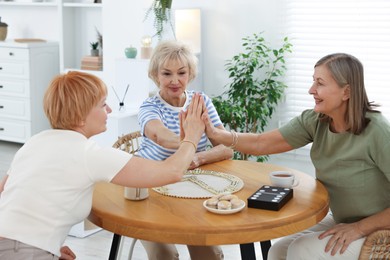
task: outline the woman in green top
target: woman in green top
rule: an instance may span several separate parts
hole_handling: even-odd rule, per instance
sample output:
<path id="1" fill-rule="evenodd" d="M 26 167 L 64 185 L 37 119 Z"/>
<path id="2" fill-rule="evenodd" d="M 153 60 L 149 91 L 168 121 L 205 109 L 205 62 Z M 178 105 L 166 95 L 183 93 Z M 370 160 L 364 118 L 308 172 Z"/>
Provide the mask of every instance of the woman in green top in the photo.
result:
<path id="1" fill-rule="evenodd" d="M 390 228 L 390 150 L 390 128 L 388 122 L 381 113 L 375 110 L 376 104 L 369 102 L 365 91 L 363 67 L 359 60 L 349 54 L 337 53 L 322 57 L 314 67 L 313 83 L 309 90 L 315 101 L 314 109 L 305 111 L 281 128 L 260 134 L 240 133 L 230 132 L 213 127 L 205 115 L 207 137 L 214 141 L 229 146 L 233 144 L 238 151 L 249 154 L 258 155 L 281 153 L 312 143 L 311 159 L 316 171 L 316 178 L 323 183 L 329 192 L 331 212 L 317 225 L 303 232 L 283 238 L 271 247 L 268 259 L 357 259 L 366 235 L 376 230 Z"/>

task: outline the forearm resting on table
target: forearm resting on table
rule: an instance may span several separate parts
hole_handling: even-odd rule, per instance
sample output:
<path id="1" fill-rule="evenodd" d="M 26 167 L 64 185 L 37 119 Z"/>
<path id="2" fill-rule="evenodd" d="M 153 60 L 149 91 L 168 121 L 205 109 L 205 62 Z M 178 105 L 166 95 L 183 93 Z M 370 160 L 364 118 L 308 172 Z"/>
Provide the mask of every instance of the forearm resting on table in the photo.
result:
<path id="1" fill-rule="evenodd" d="M 233 155 L 233 150 L 221 144 L 216 146 L 215 146 L 208 150 L 196 153 L 195 156 L 198 162 L 198 166 L 228 159 L 231 159 Z"/>

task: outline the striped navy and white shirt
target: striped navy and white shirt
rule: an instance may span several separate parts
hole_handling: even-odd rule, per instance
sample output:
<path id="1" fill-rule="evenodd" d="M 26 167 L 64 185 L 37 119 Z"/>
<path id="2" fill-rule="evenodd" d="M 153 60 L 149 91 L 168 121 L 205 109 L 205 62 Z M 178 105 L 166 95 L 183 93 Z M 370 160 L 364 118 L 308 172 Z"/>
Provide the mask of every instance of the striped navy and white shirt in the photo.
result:
<path id="1" fill-rule="evenodd" d="M 141 129 L 141 133 L 144 134 L 145 125 L 151 120 L 159 120 L 170 130 L 180 136 L 180 127 L 179 114 L 181 110 L 186 110 L 196 92 L 192 90 L 190 91 L 185 91 L 186 97 L 186 101 L 183 107 L 176 107 L 172 106 L 162 99 L 158 92 L 155 96 L 149 98 L 144 101 L 139 110 L 138 119 Z M 161 146 L 145 136 L 143 136 L 140 146 L 140 149 L 138 155 L 144 158 L 156 160 L 164 160 L 174 153 L 175 153 L 176 149 L 169 149 Z M 215 127 L 222 125 L 222 123 L 216 110 L 210 98 L 202 92 L 201 94 L 205 100 L 205 104 L 208 110 L 209 116 Z M 207 136 L 203 134 L 197 147 L 197 152 L 206 150 L 208 141 Z"/>

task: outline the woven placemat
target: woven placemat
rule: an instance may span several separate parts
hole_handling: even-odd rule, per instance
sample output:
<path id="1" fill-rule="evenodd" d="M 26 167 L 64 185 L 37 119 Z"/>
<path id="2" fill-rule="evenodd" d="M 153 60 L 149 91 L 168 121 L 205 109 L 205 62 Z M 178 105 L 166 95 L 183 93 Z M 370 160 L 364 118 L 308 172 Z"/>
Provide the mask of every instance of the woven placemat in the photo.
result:
<path id="1" fill-rule="evenodd" d="M 153 188 L 153 190 L 163 195 L 175 197 L 180 198 L 209 198 L 217 194 L 226 193 L 234 193 L 242 189 L 244 185 L 243 181 L 239 177 L 229 174 L 220 172 L 204 170 L 200 169 L 194 169 L 186 172 L 181 181 L 176 183 L 167 185 L 160 187 Z"/>

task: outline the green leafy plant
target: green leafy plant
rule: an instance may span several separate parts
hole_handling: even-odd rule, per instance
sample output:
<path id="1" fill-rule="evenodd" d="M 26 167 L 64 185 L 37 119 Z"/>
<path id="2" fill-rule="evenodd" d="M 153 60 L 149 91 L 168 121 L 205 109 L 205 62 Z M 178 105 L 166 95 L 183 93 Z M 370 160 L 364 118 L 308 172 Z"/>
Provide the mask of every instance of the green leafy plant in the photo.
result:
<path id="1" fill-rule="evenodd" d="M 153 25 L 156 30 L 156 32 L 152 37 L 158 36 L 158 40 L 161 40 L 164 29 L 165 24 L 169 23 L 170 26 L 172 30 L 174 37 L 176 38 L 171 18 L 171 11 L 172 1 L 174 0 L 153 0 L 152 4 L 147 11 L 145 15 L 144 21 L 148 19 L 148 17 L 153 13 L 154 17 Z"/>
<path id="2" fill-rule="evenodd" d="M 95 27 L 96 35 L 98 43 L 101 49 L 103 48 L 103 37 L 99 30 Z"/>
<path id="3" fill-rule="evenodd" d="M 93 50 L 97 50 L 99 45 L 99 42 L 90 42 L 91 49 Z"/>
<path id="4" fill-rule="evenodd" d="M 279 79 L 284 75 L 286 70 L 284 57 L 287 52 L 291 52 L 292 46 L 289 42 L 287 37 L 283 39 L 283 44 L 281 48 L 277 49 L 272 49 L 265 40 L 261 32 L 250 37 L 245 37 L 242 44 L 244 51 L 236 55 L 225 64 L 225 70 L 228 71 L 231 82 L 224 87 L 228 88 L 225 92 L 220 95 L 213 98 L 213 102 L 226 128 L 240 132 L 247 132 L 254 133 L 263 132 L 269 121 L 278 103 L 281 99 L 286 85 Z M 245 160 L 253 156 L 236 152 L 235 151 L 234 159 Z M 258 156 L 256 161 L 266 161 L 268 156 Z"/>

